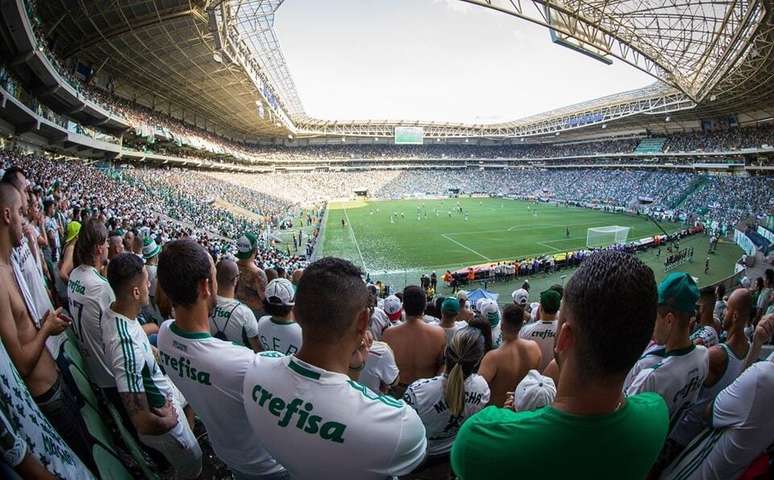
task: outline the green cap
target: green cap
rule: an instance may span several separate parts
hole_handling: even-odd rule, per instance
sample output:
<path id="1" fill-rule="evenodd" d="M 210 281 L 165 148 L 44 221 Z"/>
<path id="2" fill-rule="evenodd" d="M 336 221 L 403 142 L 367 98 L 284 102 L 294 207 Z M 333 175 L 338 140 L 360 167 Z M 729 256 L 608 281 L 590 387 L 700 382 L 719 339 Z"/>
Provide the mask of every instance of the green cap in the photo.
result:
<path id="1" fill-rule="evenodd" d="M 258 240 L 257 236 L 253 233 L 248 232 L 242 235 L 237 241 L 237 252 L 236 257 L 240 259 L 248 259 L 257 249 L 258 244 Z"/>
<path id="2" fill-rule="evenodd" d="M 444 300 L 441 307 L 441 311 L 456 314 L 460 311 L 460 305 L 458 300 L 453 297 L 449 297 Z"/>
<path id="3" fill-rule="evenodd" d="M 691 313 L 695 311 L 697 302 L 700 296 L 700 292 L 698 287 L 692 277 L 688 274 L 684 272 L 672 272 L 665 277 L 658 286 L 658 305 L 668 305 L 683 313 Z"/>
<path id="4" fill-rule="evenodd" d="M 540 294 L 540 300 L 541 310 L 549 314 L 554 314 L 559 310 L 561 301 L 561 295 L 557 291 L 552 289 L 548 289 Z"/>

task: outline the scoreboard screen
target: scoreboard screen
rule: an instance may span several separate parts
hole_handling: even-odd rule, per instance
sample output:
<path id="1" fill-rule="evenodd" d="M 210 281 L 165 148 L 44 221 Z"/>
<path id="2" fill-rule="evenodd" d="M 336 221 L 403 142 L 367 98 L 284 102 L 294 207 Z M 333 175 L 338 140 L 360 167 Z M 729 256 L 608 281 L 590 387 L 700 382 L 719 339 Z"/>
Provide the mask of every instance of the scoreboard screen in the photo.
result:
<path id="1" fill-rule="evenodd" d="M 395 127 L 394 134 L 394 143 L 400 145 L 400 144 L 409 145 L 419 145 L 423 144 L 424 136 L 424 129 L 421 127 Z"/>

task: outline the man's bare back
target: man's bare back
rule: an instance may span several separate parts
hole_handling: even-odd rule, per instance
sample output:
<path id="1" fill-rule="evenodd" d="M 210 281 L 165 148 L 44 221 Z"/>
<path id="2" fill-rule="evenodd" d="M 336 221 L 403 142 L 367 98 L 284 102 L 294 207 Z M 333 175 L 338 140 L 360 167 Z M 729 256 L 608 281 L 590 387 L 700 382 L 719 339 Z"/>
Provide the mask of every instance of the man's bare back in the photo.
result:
<path id="1" fill-rule="evenodd" d="M 541 361 L 541 351 L 539 346 L 535 341 L 516 338 L 505 342 L 498 349 L 488 352 L 483 359 L 478 373 L 488 381 L 491 392 L 490 403 L 499 407 L 504 405 L 507 394 L 514 391 L 516 386 L 524 377 L 530 369 L 537 369 Z"/>
<path id="2" fill-rule="evenodd" d="M 262 312 L 264 308 L 263 305 L 263 297 L 266 286 L 266 274 L 251 260 L 248 262 L 239 261 L 238 265 L 240 276 L 238 280 L 235 295 L 236 299 L 247 305 L 253 312 Z"/>
<path id="3" fill-rule="evenodd" d="M 414 318 L 402 324 L 389 328 L 384 331 L 383 339 L 393 351 L 399 371 L 399 385 L 404 389 L 411 383 L 418 379 L 435 377 L 439 372 L 443 363 L 443 355 L 446 342 L 444 330 L 437 326 L 427 324 L 420 319 Z"/>
<path id="4" fill-rule="evenodd" d="M 14 363 L 18 363 L 22 350 L 26 350 L 28 356 L 31 350 L 36 349 L 32 344 L 39 332 L 34 325 L 30 317 L 18 288 L 10 266 L 2 265 L 0 269 L 0 283 L 3 287 L 0 291 L 0 334 Z M 40 352 L 36 362 L 29 372 L 20 371 L 32 395 L 37 396 L 47 392 L 54 384 L 58 377 L 58 371 L 55 363 L 47 348 L 43 347 Z"/>

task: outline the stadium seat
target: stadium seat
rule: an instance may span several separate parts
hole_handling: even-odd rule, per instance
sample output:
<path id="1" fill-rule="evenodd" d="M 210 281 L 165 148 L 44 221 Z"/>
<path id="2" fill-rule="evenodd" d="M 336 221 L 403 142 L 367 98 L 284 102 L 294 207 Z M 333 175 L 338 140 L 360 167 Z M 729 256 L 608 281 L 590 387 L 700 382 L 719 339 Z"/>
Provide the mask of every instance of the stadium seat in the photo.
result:
<path id="1" fill-rule="evenodd" d="M 74 341 L 68 338 L 63 345 L 64 353 L 71 365 L 75 366 L 85 377 L 86 374 L 86 368 L 85 363 L 81 354 L 79 350 Z"/>
<path id="2" fill-rule="evenodd" d="M 99 477 L 103 480 L 129 480 L 133 478 L 129 471 L 122 465 L 119 459 L 114 456 L 111 452 L 100 445 L 95 445 L 92 450 L 94 459 L 98 469 Z"/>
<path id="3" fill-rule="evenodd" d="M 114 442 L 110 430 L 105 424 L 97 410 L 96 410 L 87 404 L 81 408 L 81 413 L 89 433 L 96 441 L 110 451 L 111 453 L 115 454 L 115 451 L 113 447 Z"/>
<path id="4" fill-rule="evenodd" d="M 147 480 L 158 480 L 159 478 L 157 474 L 153 472 L 146 458 L 142 447 L 123 423 L 121 416 L 116 407 L 112 404 L 108 402 L 107 407 L 109 413 L 118 431 L 119 435 L 125 446 Z"/>
<path id="5" fill-rule="evenodd" d="M 75 365 L 71 365 L 69 371 L 76 384 L 79 393 L 85 402 L 95 410 L 99 410 L 99 403 L 95 392 L 85 375 Z"/>

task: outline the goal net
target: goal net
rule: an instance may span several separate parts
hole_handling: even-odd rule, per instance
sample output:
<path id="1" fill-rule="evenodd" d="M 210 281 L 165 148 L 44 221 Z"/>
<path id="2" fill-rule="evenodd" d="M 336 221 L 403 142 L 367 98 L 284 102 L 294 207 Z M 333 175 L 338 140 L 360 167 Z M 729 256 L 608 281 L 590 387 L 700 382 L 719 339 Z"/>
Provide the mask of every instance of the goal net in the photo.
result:
<path id="1" fill-rule="evenodd" d="M 604 247 L 613 244 L 617 244 L 626 243 L 630 227 L 616 226 L 606 226 L 604 227 L 598 227 L 588 228 L 587 233 L 587 247 L 594 248 Z"/>

